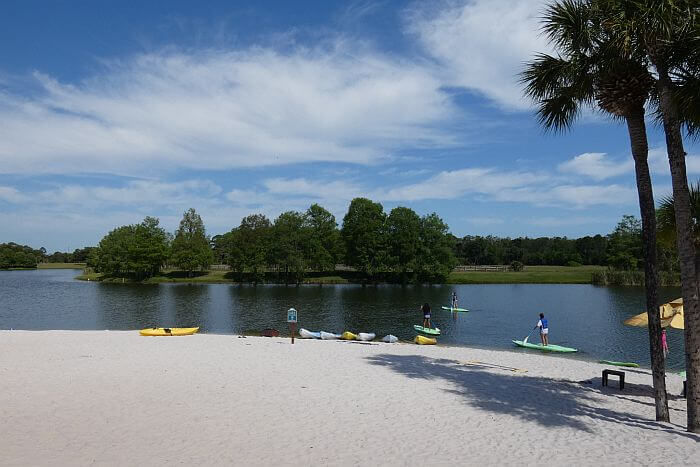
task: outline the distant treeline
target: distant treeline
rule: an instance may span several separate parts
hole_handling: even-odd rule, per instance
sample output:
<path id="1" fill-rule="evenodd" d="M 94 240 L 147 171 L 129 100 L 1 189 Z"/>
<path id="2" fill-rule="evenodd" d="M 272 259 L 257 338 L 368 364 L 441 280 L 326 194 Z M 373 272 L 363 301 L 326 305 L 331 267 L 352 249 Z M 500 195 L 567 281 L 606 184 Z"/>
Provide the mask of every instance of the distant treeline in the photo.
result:
<path id="1" fill-rule="evenodd" d="M 72 253 L 55 252 L 48 255 L 45 248 L 35 249 L 25 245 L 21 245 L 12 242 L 0 244 L 0 269 L 17 268 L 36 268 L 38 263 L 77 263 L 86 262 L 91 252 L 94 248 L 92 247 L 77 249 Z"/>
<path id="2" fill-rule="evenodd" d="M 634 271 L 643 267 L 643 255 L 641 233 L 641 221 L 630 215 L 623 217 L 614 230 L 608 235 L 587 236 L 575 239 L 563 237 L 519 238 L 509 238 L 470 236 L 455 240 L 455 254 L 460 264 L 480 265 L 487 264 L 507 264 L 520 263 L 526 265 L 559 265 L 563 266 L 602 265 L 618 271 Z M 677 254 L 674 247 L 659 243 L 658 248 L 660 270 L 668 272 L 677 272 L 678 268 Z"/>
<path id="3" fill-rule="evenodd" d="M 164 268 L 184 270 L 190 274 L 207 269 L 212 264 L 227 264 L 231 270 L 229 277 L 233 280 L 252 282 L 272 280 L 288 283 L 298 283 L 308 276 L 334 272 L 339 263 L 353 268 L 355 280 L 409 283 L 443 282 L 456 265 L 508 264 L 516 271 L 524 265 L 606 265 L 610 271 L 597 279 L 602 283 L 630 282 L 629 275 L 612 274 L 612 271 L 638 271 L 643 263 L 640 220 L 626 215 L 610 234 L 570 239 L 565 237 L 511 238 L 468 236 L 457 238 L 448 233 L 448 226 L 434 213 L 422 217 L 407 207 L 398 207 L 385 214 L 381 204 L 362 198 L 355 198 L 351 203 L 340 227 L 331 213 L 315 203 L 304 212 L 290 211 L 283 213 L 273 221 L 261 214 L 253 214 L 243 218 L 239 226 L 224 234 L 208 238 L 201 217 L 192 209 L 185 212 L 179 227 L 173 235 L 160 227 L 158 219 L 149 217 L 139 224 L 118 227 L 107 234 L 96 247 L 88 247 L 69 253 L 56 252 L 48 256 L 43 248 L 37 250 L 12 243 L 0 244 L 0 268 L 35 267 L 38 262 L 85 262 L 96 271 L 115 277 L 127 277 L 140 280 L 156 275 Z M 659 246 L 660 264 L 666 283 L 674 283 L 678 268 L 677 254 L 672 246 Z"/>

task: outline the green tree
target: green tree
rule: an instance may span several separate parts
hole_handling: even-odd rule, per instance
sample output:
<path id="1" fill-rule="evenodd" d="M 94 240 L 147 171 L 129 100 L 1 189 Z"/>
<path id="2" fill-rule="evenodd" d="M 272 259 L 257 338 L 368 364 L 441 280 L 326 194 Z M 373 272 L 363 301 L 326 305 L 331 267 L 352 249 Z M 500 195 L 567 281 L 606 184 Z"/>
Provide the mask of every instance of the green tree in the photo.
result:
<path id="1" fill-rule="evenodd" d="M 626 214 L 613 231 L 608 237 L 608 256 L 607 261 L 609 265 L 616 269 L 623 270 L 636 270 L 643 257 L 642 244 L 642 229 L 641 222 L 633 216 Z"/>
<path id="2" fill-rule="evenodd" d="M 277 264 L 283 272 L 285 284 L 292 282 L 301 283 L 307 268 L 307 258 L 304 251 L 307 247 L 309 232 L 304 214 L 294 211 L 288 211 L 283 213 L 276 219 L 272 228 L 272 262 Z"/>
<path id="3" fill-rule="evenodd" d="M 262 282 L 267 267 L 270 253 L 272 227 L 268 218 L 261 214 L 253 214 L 243 218 L 239 227 L 232 230 L 230 239 L 228 260 L 232 270 L 239 273 L 250 272 L 252 283 Z"/>
<path id="4" fill-rule="evenodd" d="M 437 214 L 433 213 L 421 218 L 419 234 L 419 238 L 420 248 L 417 263 L 417 272 L 419 281 L 436 282 L 444 282 L 450 273 L 456 265 L 451 238 L 448 234 L 449 228 Z"/>
<path id="5" fill-rule="evenodd" d="M 630 54 L 644 54 L 656 74 L 655 89 L 658 111 L 664 130 L 672 181 L 675 219 L 685 317 L 685 338 L 687 383 L 687 430 L 693 432 L 700 433 L 700 309 L 698 301 L 698 278 L 690 196 L 688 184 L 682 130 L 685 118 L 697 117 L 700 96 L 692 85 L 689 93 L 683 80 L 687 72 L 697 72 L 700 62 L 700 3 L 696 0 L 596 0 L 595 4 L 601 11 L 613 36 L 617 48 Z M 650 315 L 658 315 L 655 308 L 648 308 Z M 691 128 L 697 125 L 697 121 L 689 123 Z"/>
<path id="6" fill-rule="evenodd" d="M 389 267 L 398 272 L 401 283 L 408 282 L 419 268 L 418 262 L 421 249 L 420 237 L 422 225 L 420 217 L 410 208 L 402 207 L 397 207 L 392 209 L 386 221 L 387 229 L 387 235 Z"/>
<path id="7" fill-rule="evenodd" d="M 0 244 L 0 269 L 17 268 L 36 268 L 38 263 L 43 256 L 43 253 L 39 250 L 35 250 L 28 246 L 11 242 Z"/>
<path id="8" fill-rule="evenodd" d="M 377 274 L 386 270 L 387 266 L 386 217 L 382 205 L 365 198 L 356 198 L 351 201 L 348 211 L 344 217 L 341 235 L 345 245 L 345 263 L 359 270 L 366 278 L 376 278 Z"/>
<path id="9" fill-rule="evenodd" d="M 340 254 L 341 248 L 340 232 L 337 225 L 335 218 L 329 211 L 317 204 L 312 204 L 306 212 L 306 224 L 309 230 L 306 246 L 307 249 L 306 254 L 308 259 L 309 265 L 317 271 L 321 272 L 334 270 Z"/>
<path id="10" fill-rule="evenodd" d="M 123 226 L 110 231 L 100 242 L 97 248 L 93 253 L 94 263 L 97 270 L 107 274 L 121 277 L 132 276 L 138 280 L 155 275 L 169 256 L 169 235 L 159 225 L 158 218 L 146 217 L 141 224 Z"/>
<path id="11" fill-rule="evenodd" d="M 655 394 L 657 420 L 669 421 L 669 415 L 665 384 L 664 358 L 660 346 L 661 327 L 658 312 L 658 265 L 656 247 L 655 209 L 648 160 L 648 146 L 645 123 L 645 107 L 653 87 L 653 79 L 648 69 L 646 55 L 637 48 L 620 47 L 617 37 L 611 30 L 609 8 L 603 8 L 594 0 L 561 0 L 551 4 L 544 12 L 543 31 L 557 50 L 557 56 L 542 54 L 526 66 L 521 79 L 526 86 L 526 93 L 537 102 L 539 122 L 546 128 L 561 130 L 571 126 L 583 107 L 595 107 L 626 122 L 634 161 L 640 209 L 643 227 L 647 308 L 649 315 L 649 334 Z"/>
<path id="12" fill-rule="evenodd" d="M 204 224 L 201 218 L 192 207 L 185 212 L 177 230 L 172 244 L 171 255 L 171 261 L 179 268 L 188 272 L 191 277 L 194 270 L 209 268 L 213 261 L 213 255 L 208 238 L 207 238 Z"/>

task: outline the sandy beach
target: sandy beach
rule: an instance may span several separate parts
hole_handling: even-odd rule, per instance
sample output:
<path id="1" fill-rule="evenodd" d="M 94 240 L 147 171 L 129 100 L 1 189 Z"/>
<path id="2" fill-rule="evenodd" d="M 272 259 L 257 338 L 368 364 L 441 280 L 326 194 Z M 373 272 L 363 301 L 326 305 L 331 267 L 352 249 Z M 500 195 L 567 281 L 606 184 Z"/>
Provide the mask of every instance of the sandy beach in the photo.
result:
<path id="1" fill-rule="evenodd" d="M 685 432 L 685 400 L 679 397 L 683 382 L 677 374 L 668 374 L 672 424 L 655 423 L 649 369 L 626 369 L 626 389 L 620 392 L 615 378 L 609 387 L 601 387 L 601 371 L 607 366 L 558 356 L 454 347 L 297 340 L 293 346 L 288 339 L 213 335 L 155 338 L 140 337 L 137 332 L 83 331 L 0 331 L 0 465 L 159 465 L 176 463 L 187 465 L 350 465 L 369 464 L 392 465 L 531 465 L 536 463 L 582 465 L 634 464 L 655 465 L 698 465 L 700 437 Z"/>

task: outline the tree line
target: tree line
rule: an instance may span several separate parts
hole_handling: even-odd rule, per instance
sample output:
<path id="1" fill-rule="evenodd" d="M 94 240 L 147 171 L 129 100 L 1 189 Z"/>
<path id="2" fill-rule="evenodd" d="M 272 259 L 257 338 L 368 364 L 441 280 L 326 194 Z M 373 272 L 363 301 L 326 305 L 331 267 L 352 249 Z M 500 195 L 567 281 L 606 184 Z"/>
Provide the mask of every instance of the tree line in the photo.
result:
<path id="1" fill-rule="evenodd" d="M 586 236 L 574 239 L 563 237 L 544 237 L 536 238 L 520 237 L 511 239 L 492 236 L 466 236 L 455 240 L 455 254 L 460 264 L 477 265 L 492 264 L 497 265 L 519 263 L 526 265 L 554 265 L 567 266 L 596 265 L 607 266 L 613 270 L 626 271 L 637 271 L 644 263 L 641 221 L 634 216 L 625 215 L 611 233 L 604 235 Z M 657 251 L 661 271 L 678 273 L 678 257 L 674 242 L 660 240 L 657 244 Z M 667 209 L 664 204 L 659 210 L 661 216 L 662 208 Z"/>
<path id="2" fill-rule="evenodd" d="M 299 283 L 310 273 L 333 273 L 340 262 L 349 267 L 359 281 L 385 281 L 405 283 L 443 282 L 456 264 L 453 241 L 448 226 L 435 212 L 422 217 L 407 207 L 396 207 L 386 214 L 382 205 L 365 198 L 352 199 L 340 229 L 333 214 L 318 204 L 313 204 L 304 212 L 286 211 L 272 221 L 262 214 L 252 214 L 243 218 L 239 226 L 224 234 L 208 238 L 202 218 L 192 208 L 185 213 L 175 234 L 170 234 L 160 227 L 158 218 L 147 217 L 139 224 L 121 226 L 108 233 L 90 253 L 87 264 L 96 271 L 115 277 L 128 277 L 139 280 L 157 275 L 164 267 L 175 268 L 192 274 L 208 269 L 213 263 L 229 265 L 231 279 L 256 283 L 270 278 L 287 283 Z"/>
<path id="3" fill-rule="evenodd" d="M 563 266 L 598 265 L 608 266 L 612 270 L 636 273 L 643 264 L 642 231 L 640 220 L 633 216 L 625 215 L 611 233 L 571 239 L 566 237 L 513 238 L 469 235 L 458 239 L 449 233 L 447 225 L 435 213 L 421 217 L 409 208 L 396 207 L 387 215 L 380 204 L 364 198 L 352 200 L 340 229 L 332 213 L 315 203 L 304 212 L 290 211 L 282 213 L 273 222 L 261 214 L 252 214 L 242 219 L 239 226 L 224 234 L 208 238 L 202 218 L 192 209 L 185 212 L 176 233 L 171 234 L 161 228 L 157 218 L 147 217 L 139 224 L 121 226 L 108 233 L 97 246 L 77 249 L 72 253 L 56 252 L 48 256 L 44 248 L 37 250 L 13 243 L 0 244 L 0 268 L 33 268 L 40 262 L 85 262 L 97 271 L 116 277 L 130 277 L 140 280 L 158 274 L 163 268 L 178 269 L 192 275 L 215 264 L 229 265 L 234 280 L 260 282 L 273 273 L 272 279 L 296 284 L 312 273 L 333 273 L 339 263 L 354 269 L 359 280 L 380 280 L 403 283 L 444 281 L 455 265 L 511 265 L 515 271 L 519 265 L 558 265 Z M 666 282 L 677 283 L 678 257 L 673 241 L 659 241 L 657 248 L 661 271 L 671 273 L 673 278 Z M 601 283 L 617 283 L 618 278 L 611 272 Z M 660 217 L 668 211 L 668 203 L 660 205 Z"/>
<path id="4" fill-rule="evenodd" d="M 0 243 L 0 269 L 17 268 L 36 268 L 38 263 L 86 263 L 93 247 L 88 247 L 77 249 L 72 253 L 57 251 L 51 254 L 47 254 L 46 248 L 35 249 L 26 245 L 20 245 L 13 242 Z"/>

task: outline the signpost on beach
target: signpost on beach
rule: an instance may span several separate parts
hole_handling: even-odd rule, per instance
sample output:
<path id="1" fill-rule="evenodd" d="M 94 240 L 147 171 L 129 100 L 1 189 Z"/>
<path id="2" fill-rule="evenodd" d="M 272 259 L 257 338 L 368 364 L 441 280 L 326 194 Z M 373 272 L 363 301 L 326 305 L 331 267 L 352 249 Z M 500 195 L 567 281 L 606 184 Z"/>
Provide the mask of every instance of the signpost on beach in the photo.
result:
<path id="1" fill-rule="evenodd" d="M 291 343 L 294 344 L 294 338 L 295 328 L 297 321 L 297 310 L 293 308 L 290 308 L 287 312 L 287 321 L 289 324 L 291 332 Z"/>

